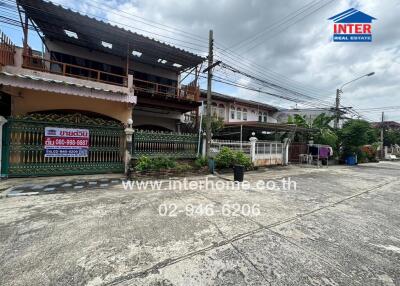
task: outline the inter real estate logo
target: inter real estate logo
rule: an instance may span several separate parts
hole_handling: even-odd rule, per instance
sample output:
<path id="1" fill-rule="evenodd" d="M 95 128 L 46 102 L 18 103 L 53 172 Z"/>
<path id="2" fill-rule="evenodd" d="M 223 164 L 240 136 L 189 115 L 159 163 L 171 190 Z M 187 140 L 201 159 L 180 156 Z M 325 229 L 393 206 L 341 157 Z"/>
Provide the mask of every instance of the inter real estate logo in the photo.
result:
<path id="1" fill-rule="evenodd" d="M 334 29 L 333 42 L 372 42 L 372 21 L 377 19 L 353 8 L 351 8 L 328 19 L 334 21 Z"/>

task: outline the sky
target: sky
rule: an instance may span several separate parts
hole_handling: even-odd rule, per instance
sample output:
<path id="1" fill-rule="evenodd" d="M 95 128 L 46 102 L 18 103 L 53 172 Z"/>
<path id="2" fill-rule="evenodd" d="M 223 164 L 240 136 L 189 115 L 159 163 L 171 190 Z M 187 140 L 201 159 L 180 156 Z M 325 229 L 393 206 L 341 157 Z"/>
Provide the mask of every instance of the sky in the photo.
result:
<path id="1" fill-rule="evenodd" d="M 305 1 L 251 0 L 120 0 L 103 1 L 99 0 L 54 0 L 54 2 L 111 23 L 160 40 L 204 56 L 207 56 L 208 33 L 211 28 L 214 32 L 215 46 L 215 58 L 252 72 L 265 79 L 307 95 L 334 104 L 336 89 L 348 81 L 371 72 L 376 72 L 373 76 L 363 78 L 343 88 L 342 105 L 359 109 L 375 108 L 390 106 L 400 106 L 400 33 L 399 24 L 400 0 L 309 0 Z M 372 23 L 373 42 L 368 43 L 346 43 L 332 42 L 333 23 L 327 19 L 350 8 L 355 8 L 378 19 Z M 213 83 L 213 90 L 233 96 L 256 100 L 286 108 L 296 107 L 296 103 L 284 100 L 261 93 L 218 83 Z M 243 85 L 255 85 L 248 78 L 217 67 L 214 75 L 221 77 L 228 77 Z M 22 34 L 18 29 L 1 24 L 1 28 L 17 44 L 21 44 Z M 400 110 L 385 111 L 385 120 L 400 121 Z M 382 114 L 378 111 L 362 111 L 364 116 L 373 121 L 379 121 Z M 39 40 L 32 33 L 31 44 L 35 49 L 42 49 Z M 202 88 L 207 87 L 204 79 L 200 81 Z"/>

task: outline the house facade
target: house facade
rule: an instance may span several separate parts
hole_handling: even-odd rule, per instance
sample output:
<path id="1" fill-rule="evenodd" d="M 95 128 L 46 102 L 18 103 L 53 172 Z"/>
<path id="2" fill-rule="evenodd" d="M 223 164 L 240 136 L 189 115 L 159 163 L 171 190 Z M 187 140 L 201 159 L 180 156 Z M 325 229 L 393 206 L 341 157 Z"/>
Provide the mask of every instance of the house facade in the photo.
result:
<path id="1" fill-rule="evenodd" d="M 33 175 L 120 172 L 124 170 L 124 154 L 126 147 L 124 128 L 133 121 L 133 128 L 148 130 L 178 131 L 182 114 L 197 109 L 199 105 L 199 91 L 196 80 L 182 89 L 180 82 L 180 74 L 189 69 L 195 69 L 205 59 L 196 55 L 166 44 L 80 14 L 45 1 L 18 0 L 17 4 L 21 11 L 23 20 L 24 43 L 23 47 L 15 47 L 5 35 L 1 36 L 0 57 L 0 82 L 2 122 L 5 123 L 3 130 L 2 174 L 8 176 L 26 176 Z M 43 52 L 34 51 L 29 47 L 28 30 L 30 23 L 34 23 L 34 29 L 39 32 L 45 48 Z M 70 141 L 52 140 L 50 133 L 59 132 L 67 134 L 74 134 L 82 131 L 89 136 L 79 140 L 66 138 Z M 70 144 L 83 144 L 84 146 L 64 146 Z"/>
<path id="2" fill-rule="evenodd" d="M 223 120 L 225 124 L 234 123 L 249 122 L 277 123 L 275 116 L 277 109 L 270 105 L 250 100 L 242 99 L 222 94 L 213 91 L 212 96 L 212 101 L 211 112 L 212 116 Z M 202 109 L 205 116 L 207 92 L 203 89 L 201 92 L 200 98 L 203 108 L 200 108 L 200 114 Z"/>

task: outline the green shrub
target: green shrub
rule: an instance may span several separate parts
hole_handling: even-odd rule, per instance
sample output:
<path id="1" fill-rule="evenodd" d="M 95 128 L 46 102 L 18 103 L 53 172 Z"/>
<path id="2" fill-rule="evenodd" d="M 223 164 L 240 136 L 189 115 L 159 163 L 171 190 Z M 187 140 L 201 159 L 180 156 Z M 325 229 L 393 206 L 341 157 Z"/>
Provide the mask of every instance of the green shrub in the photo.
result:
<path id="1" fill-rule="evenodd" d="M 245 155 L 243 152 L 239 151 L 235 152 L 233 153 L 235 153 L 234 164 L 241 165 L 242 165 L 247 169 L 251 167 L 252 163 L 250 157 Z"/>
<path id="2" fill-rule="evenodd" d="M 140 156 L 138 159 L 134 168 L 137 171 L 143 171 L 150 170 L 151 168 L 151 159 L 146 156 Z"/>
<path id="3" fill-rule="evenodd" d="M 241 165 L 245 166 L 246 169 L 250 168 L 252 164 L 250 158 L 247 156 L 241 151 L 234 151 L 227 147 L 223 147 L 220 151 L 215 158 L 215 163 L 217 168 L 221 168 L 220 169 L 233 167 L 235 165 Z"/>
<path id="4" fill-rule="evenodd" d="M 233 163 L 234 165 L 235 157 L 235 153 L 231 149 L 227 147 L 223 147 L 220 151 L 216 156 L 215 159 L 215 163 L 217 168 L 227 168 L 232 167 Z"/>
<path id="5" fill-rule="evenodd" d="M 182 173 L 183 172 L 191 171 L 193 168 L 192 166 L 187 163 L 177 163 L 176 167 L 174 169 L 178 172 Z"/>
<path id="6" fill-rule="evenodd" d="M 196 159 L 194 163 L 196 167 L 200 169 L 201 168 L 208 165 L 208 161 L 206 157 L 200 157 L 196 158 Z"/>
<path id="7" fill-rule="evenodd" d="M 366 152 L 359 150 L 357 153 L 357 158 L 359 163 L 365 163 L 369 162 L 368 156 L 367 152 Z"/>
<path id="8" fill-rule="evenodd" d="M 136 171 L 146 171 L 153 170 L 157 171 L 163 169 L 170 169 L 175 168 L 177 163 L 176 163 L 175 159 L 166 157 L 160 157 L 150 158 L 146 156 L 140 156 L 136 163 L 135 168 Z"/>
<path id="9" fill-rule="evenodd" d="M 175 167 L 177 163 L 176 162 L 174 159 L 166 157 L 156 157 L 152 159 L 152 164 L 153 170 L 167 169 L 171 169 Z"/>

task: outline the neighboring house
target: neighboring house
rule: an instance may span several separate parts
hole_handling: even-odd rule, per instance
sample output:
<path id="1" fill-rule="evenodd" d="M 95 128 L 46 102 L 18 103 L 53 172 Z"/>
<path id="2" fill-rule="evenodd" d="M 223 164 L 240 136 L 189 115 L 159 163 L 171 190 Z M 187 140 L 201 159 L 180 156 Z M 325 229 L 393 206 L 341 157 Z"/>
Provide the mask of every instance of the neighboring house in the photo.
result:
<path id="1" fill-rule="evenodd" d="M 334 116 L 335 112 L 331 110 L 324 109 L 318 108 L 310 108 L 300 109 L 294 108 L 296 109 L 286 109 L 278 111 L 275 116 L 276 116 L 278 122 L 281 123 L 288 123 L 288 121 L 291 116 L 292 120 L 294 116 L 297 115 L 303 116 L 310 126 L 313 122 L 315 118 L 324 113 L 327 116 Z M 333 120 L 331 124 L 333 128 Z"/>
<path id="2" fill-rule="evenodd" d="M 225 124 L 244 122 L 253 122 L 276 123 L 277 121 L 274 116 L 278 109 L 270 105 L 250 100 L 242 99 L 230 96 L 215 92 L 212 92 L 212 101 L 211 112 L 212 116 L 222 119 Z M 205 114 L 207 93 L 204 89 L 201 92 L 200 99 L 203 103 L 203 115 Z"/>
<path id="3" fill-rule="evenodd" d="M 224 129 L 218 133 L 218 137 L 226 137 L 236 140 L 245 140 L 254 134 L 262 139 L 274 138 L 278 138 L 280 133 L 297 131 L 300 132 L 309 132 L 309 128 L 302 128 L 286 122 L 279 121 L 278 116 L 282 116 L 278 108 L 268 104 L 250 100 L 243 99 L 215 92 L 212 92 L 212 98 L 211 115 L 216 118 L 222 119 L 224 123 Z M 200 121 L 200 115 L 206 116 L 206 110 L 207 94 L 206 90 L 202 90 L 199 99 L 202 103 L 197 112 L 193 111 L 182 116 L 182 121 L 188 124 Z"/>
<path id="4" fill-rule="evenodd" d="M 380 128 L 384 127 L 385 130 L 396 130 L 400 131 L 400 123 L 399 123 L 395 121 L 385 121 L 383 122 L 376 122 L 372 123 L 372 127 L 381 129 Z"/>
<path id="5" fill-rule="evenodd" d="M 134 127 L 143 129 L 177 131 L 182 114 L 197 109 L 200 104 L 198 99 L 200 94 L 196 80 L 182 89 L 180 85 L 180 72 L 195 68 L 205 60 L 201 57 L 158 41 L 80 14 L 51 3 L 39 0 L 17 0 L 17 4 L 26 17 L 24 33 L 24 46 L 20 48 L 16 47 L 3 35 L 0 47 L 0 68 L 1 116 L 8 117 L 7 134 L 11 140 L 8 146 L 10 156 L 7 168 L 16 175 L 42 174 L 54 167 L 54 174 L 59 170 L 65 169 L 64 165 L 82 167 L 77 172 L 119 172 L 123 166 L 123 151 L 125 142 L 121 142 L 121 135 L 128 121 L 132 118 Z M 89 128 L 91 133 L 89 155 L 86 159 L 47 159 L 43 154 L 43 129 L 49 125 L 74 128 Z M 32 51 L 28 44 L 28 29 L 30 22 L 39 31 L 45 48 L 45 53 Z"/>

